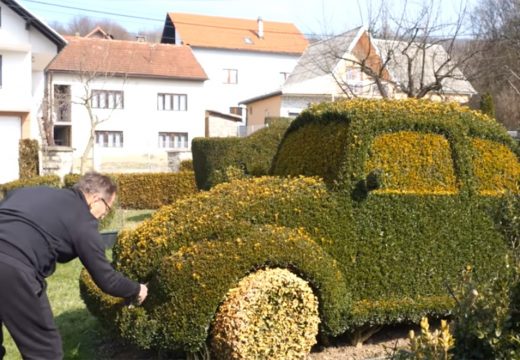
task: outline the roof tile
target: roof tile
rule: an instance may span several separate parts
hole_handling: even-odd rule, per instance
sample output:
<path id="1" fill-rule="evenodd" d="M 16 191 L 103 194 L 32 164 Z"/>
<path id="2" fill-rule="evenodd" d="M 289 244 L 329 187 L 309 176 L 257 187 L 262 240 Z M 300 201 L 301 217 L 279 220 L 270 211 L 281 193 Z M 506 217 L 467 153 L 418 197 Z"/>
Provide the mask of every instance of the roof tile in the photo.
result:
<path id="1" fill-rule="evenodd" d="M 176 31 L 180 36 L 182 43 L 194 47 L 200 47 L 256 51 L 281 53 L 300 54 L 304 51 L 308 44 L 307 40 L 294 24 L 288 23 L 263 21 L 263 38 L 258 37 L 258 20 L 242 19 L 222 17 L 177 13 L 168 13 L 169 19 L 174 24 Z"/>
<path id="2" fill-rule="evenodd" d="M 68 45 L 54 58 L 46 70 L 53 71 L 76 72 L 97 72 L 134 77 L 150 77 L 173 78 L 196 80 L 207 80 L 206 74 L 188 46 L 131 41 L 113 40 L 67 36 Z"/>

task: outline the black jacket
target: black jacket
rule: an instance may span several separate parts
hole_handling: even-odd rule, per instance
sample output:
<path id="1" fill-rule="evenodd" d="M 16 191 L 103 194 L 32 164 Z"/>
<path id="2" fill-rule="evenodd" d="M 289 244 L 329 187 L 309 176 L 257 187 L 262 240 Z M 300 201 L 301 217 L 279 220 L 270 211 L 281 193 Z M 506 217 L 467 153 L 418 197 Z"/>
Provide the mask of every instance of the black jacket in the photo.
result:
<path id="1" fill-rule="evenodd" d="M 114 270 L 106 258 L 98 228 L 98 220 L 91 214 L 84 196 L 80 191 L 67 189 L 58 189 L 45 187 L 20 188 L 10 192 L 0 204 L 0 252 L 12 256 L 35 269 L 39 277 L 44 278 L 54 273 L 56 262 L 64 263 L 79 257 L 81 261 L 92 277 L 94 281 L 102 291 L 113 296 L 129 298 L 135 296 L 139 293 L 140 285 Z"/>

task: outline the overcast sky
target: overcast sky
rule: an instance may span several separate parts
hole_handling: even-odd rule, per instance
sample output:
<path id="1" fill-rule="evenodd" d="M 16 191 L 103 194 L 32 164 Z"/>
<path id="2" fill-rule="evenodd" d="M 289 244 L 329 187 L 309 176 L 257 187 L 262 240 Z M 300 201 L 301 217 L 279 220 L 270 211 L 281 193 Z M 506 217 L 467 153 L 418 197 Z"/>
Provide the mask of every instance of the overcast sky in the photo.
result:
<path id="1" fill-rule="evenodd" d="M 129 31 L 150 30 L 162 28 L 167 12 L 180 12 L 251 19 L 256 19 L 260 16 L 267 21 L 278 21 L 294 23 L 304 34 L 337 34 L 361 25 L 366 25 L 368 3 L 377 4 L 378 0 L 216 0 L 53 0 L 18 0 L 35 15 L 47 22 L 57 21 L 66 24 L 73 16 L 82 15 L 98 18 L 108 18 L 119 23 Z M 459 15 L 461 5 L 467 3 L 471 6 L 480 0 L 433 0 L 439 4 L 440 14 L 447 21 Z M 403 3 L 407 2 L 410 16 L 413 16 L 418 3 L 423 3 L 423 0 L 387 0 L 390 4 L 390 11 L 399 17 L 403 12 Z"/>

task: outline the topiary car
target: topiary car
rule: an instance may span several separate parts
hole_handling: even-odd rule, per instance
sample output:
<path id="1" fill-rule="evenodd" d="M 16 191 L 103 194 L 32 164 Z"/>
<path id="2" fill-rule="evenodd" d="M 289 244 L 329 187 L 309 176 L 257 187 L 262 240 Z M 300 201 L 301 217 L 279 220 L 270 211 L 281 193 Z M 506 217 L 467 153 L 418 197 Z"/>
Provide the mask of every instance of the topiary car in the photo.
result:
<path id="1" fill-rule="evenodd" d="M 102 294 L 84 272 L 81 281 L 82 295 L 90 311 L 102 319 L 113 320 L 120 335 L 144 348 L 183 349 L 191 353 L 203 349 L 209 338 L 217 355 L 223 358 L 302 358 L 309 350 L 317 331 L 333 336 L 349 331 L 356 341 L 361 341 L 379 326 L 407 321 L 416 322 L 425 315 L 446 316 L 454 304 L 449 290 L 466 266 L 471 265 L 484 281 L 503 269 L 508 247 L 498 216 L 506 193 L 519 194 L 520 168 L 518 147 L 499 124 L 486 116 L 457 105 L 415 100 L 398 101 L 350 100 L 317 105 L 302 113 L 287 130 L 272 164 L 272 176 L 234 181 L 162 208 L 135 230 L 121 234 L 114 249 L 114 266 L 137 280 L 150 283 L 150 295 L 142 307 L 127 308 L 121 301 Z M 288 271 L 303 281 L 303 285 L 287 275 L 271 272 L 278 269 Z M 260 280 L 248 279 L 259 271 L 265 271 Z M 315 303 L 305 284 L 317 298 Z"/>

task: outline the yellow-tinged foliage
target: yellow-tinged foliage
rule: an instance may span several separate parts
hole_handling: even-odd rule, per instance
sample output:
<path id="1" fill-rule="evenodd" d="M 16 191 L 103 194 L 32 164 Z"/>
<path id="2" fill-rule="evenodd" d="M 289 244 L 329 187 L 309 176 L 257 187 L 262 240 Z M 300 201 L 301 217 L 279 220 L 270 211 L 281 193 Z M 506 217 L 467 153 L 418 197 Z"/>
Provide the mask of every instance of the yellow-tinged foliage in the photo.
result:
<path id="1" fill-rule="evenodd" d="M 491 141 L 477 138 L 473 138 L 472 144 L 475 151 L 475 155 L 473 159 L 473 169 L 477 182 L 478 191 L 483 195 L 493 195 L 502 194 L 508 190 L 514 193 L 520 193 L 520 161 L 510 149 L 504 145 Z"/>
<path id="2" fill-rule="evenodd" d="M 375 138 L 370 149 L 366 169 L 367 174 L 371 171 L 378 169 L 383 171 L 382 188 L 376 192 L 435 193 L 445 194 L 454 193 L 457 187 L 450 146 L 446 138 L 442 135 L 404 131 L 393 133 L 383 133 Z"/>
<path id="3" fill-rule="evenodd" d="M 212 347 L 218 359 L 304 359 L 316 341 L 319 321 L 318 302 L 309 285 L 303 280 L 286 269 L 272 269 L 260 270 L 241 280 L 236 288 L 230 290 L 224 302 L 217 313 L 212 332 Z"/>

